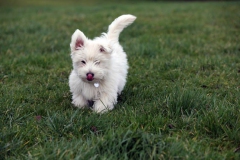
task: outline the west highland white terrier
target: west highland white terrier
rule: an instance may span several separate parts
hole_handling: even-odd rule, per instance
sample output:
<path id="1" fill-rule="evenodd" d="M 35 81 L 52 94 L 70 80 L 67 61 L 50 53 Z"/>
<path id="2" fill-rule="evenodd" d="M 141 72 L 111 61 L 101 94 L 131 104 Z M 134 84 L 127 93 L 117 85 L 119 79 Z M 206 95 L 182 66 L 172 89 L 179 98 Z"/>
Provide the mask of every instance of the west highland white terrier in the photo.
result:
<path id="1" fill-rule="evenodd" d="M 128 68 L 127 56 L 122 47 L 119 43 L 119 35 L 124 28 L 133 23 L 136 17 L 132 15 L 122 15 L 114 20 L 110 25 L 107 33 L 103 33 L 102 36 L 96 38 L 92 40 L 88 39 L 81 31 L 77 29 L 73 34 L 71 40 L 70 46 L 71 50 L 71 56 L 73 64 L 73 69 L 71 73 L 69 78 L 69 82 L 70 90 L 72 94 L 72 103 L 77 107 L 82 108 L 90 105 L 94 111 L 98 112 L 104 112 L 110 110 L 112 110 L 117 102 L 117 97 L 122 91 L 125 85 Z"/>

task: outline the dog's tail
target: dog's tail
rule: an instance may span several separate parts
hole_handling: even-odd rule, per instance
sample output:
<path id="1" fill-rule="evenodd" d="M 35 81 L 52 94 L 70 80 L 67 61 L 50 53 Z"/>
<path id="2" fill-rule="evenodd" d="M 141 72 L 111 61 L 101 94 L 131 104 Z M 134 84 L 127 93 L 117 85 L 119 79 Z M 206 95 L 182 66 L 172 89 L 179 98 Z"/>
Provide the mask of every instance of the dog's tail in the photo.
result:
<path id="1" fill-rule="evenodd" d="M 129 14 L 127 15 L 123 15 L 115 19 L 109 26 L 107 36 L 110 41 L 114 42 L 118 42 L 119 35 L 122 31 L 124 28 L 133 23 L 136 18 L 135 16 Z"/>

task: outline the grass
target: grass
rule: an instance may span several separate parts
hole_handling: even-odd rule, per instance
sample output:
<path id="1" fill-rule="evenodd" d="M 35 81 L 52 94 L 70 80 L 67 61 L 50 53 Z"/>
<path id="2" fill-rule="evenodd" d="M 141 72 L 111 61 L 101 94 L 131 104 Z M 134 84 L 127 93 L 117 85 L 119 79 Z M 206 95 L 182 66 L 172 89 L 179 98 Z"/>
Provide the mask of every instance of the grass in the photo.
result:
<path id="1" fill-rule="evenodd" d="M 201 3 L 197 2 L 189 3 L 178 2 L 168 3 L 160 3 L 143 2 L 136 4 L 120 3 L 78 5 L 72 2 L 59 4 L 55 3 L 45 5 L 41 3 L 26 1 L 28 3 L 21 3 L 21 7 L 10 3 L 2 4 L 0 8 L 0 148 L 0 159 L 240 159 L 240 80 L 240 34 L 240 15 L 240 2 L 209 2 Z M 72 106 L 68 83 L 68 77 L 72 67 L 69 48 L 70 38 L 75 29 L 80 28 L 90 39 L 106 31 L 109 24 L 118 16 L 129 12 L 139 18 L 121 34 L 120 41 L 128 55 L 130 67 L 126 86 L 114 110 L 105 114 L 96 114 L 89 110 L 79 110 Z"/>

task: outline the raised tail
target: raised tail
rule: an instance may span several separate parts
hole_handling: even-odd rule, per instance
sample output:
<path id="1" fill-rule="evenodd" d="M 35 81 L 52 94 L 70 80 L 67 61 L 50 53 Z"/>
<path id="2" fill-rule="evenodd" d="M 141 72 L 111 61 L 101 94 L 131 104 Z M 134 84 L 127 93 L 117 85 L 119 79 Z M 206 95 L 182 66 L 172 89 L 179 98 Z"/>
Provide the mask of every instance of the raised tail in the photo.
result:
<path id="1" fill-rule="evenodd" d="M 133 23 L 136 18 L 135 16 L 129 14 L 127 15 L 123 15 L 115 19 L 109 26 L 107 36 L 110 41 L 114 42 L 118 42 L 119 36 L 119 35 L 122 31 L 124 28 Z"/>

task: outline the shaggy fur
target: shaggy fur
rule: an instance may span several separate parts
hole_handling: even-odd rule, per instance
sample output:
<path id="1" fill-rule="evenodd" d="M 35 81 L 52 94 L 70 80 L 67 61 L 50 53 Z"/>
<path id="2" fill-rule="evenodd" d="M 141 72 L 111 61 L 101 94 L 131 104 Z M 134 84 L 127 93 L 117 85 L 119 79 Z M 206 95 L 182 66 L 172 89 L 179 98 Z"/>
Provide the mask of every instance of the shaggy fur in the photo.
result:
<path id="1" fill-rule="evenodd" d="M 98 37 L 93 40 L 88 39 L 81 31 L 77 29 L 72 36 L 71 43 L 70 43 L 72 63 L 73 63 L 73 69 L 71 73 L 69 78 L 69 82 L 70 90 L 72 94 L 72 103 L 77 107 L 84 108 L 82 107 L 88 106 L 89 102 L 94 101 L 92 109 L 97 112 L 104 112 L 110 110 L 112 110 L 117 102 L 117 95 L 120 94 L 124 87 L 126 82 L 126 78 L 128 70 L 127 56 L 126 55 L 118 41 L 119 35 L 123 29 L 132 23 L 137 18 L 132 15 L 122 15 L 113 21 L 109 27 L 107 33 L 103 33 L 101 37 Z"/>

